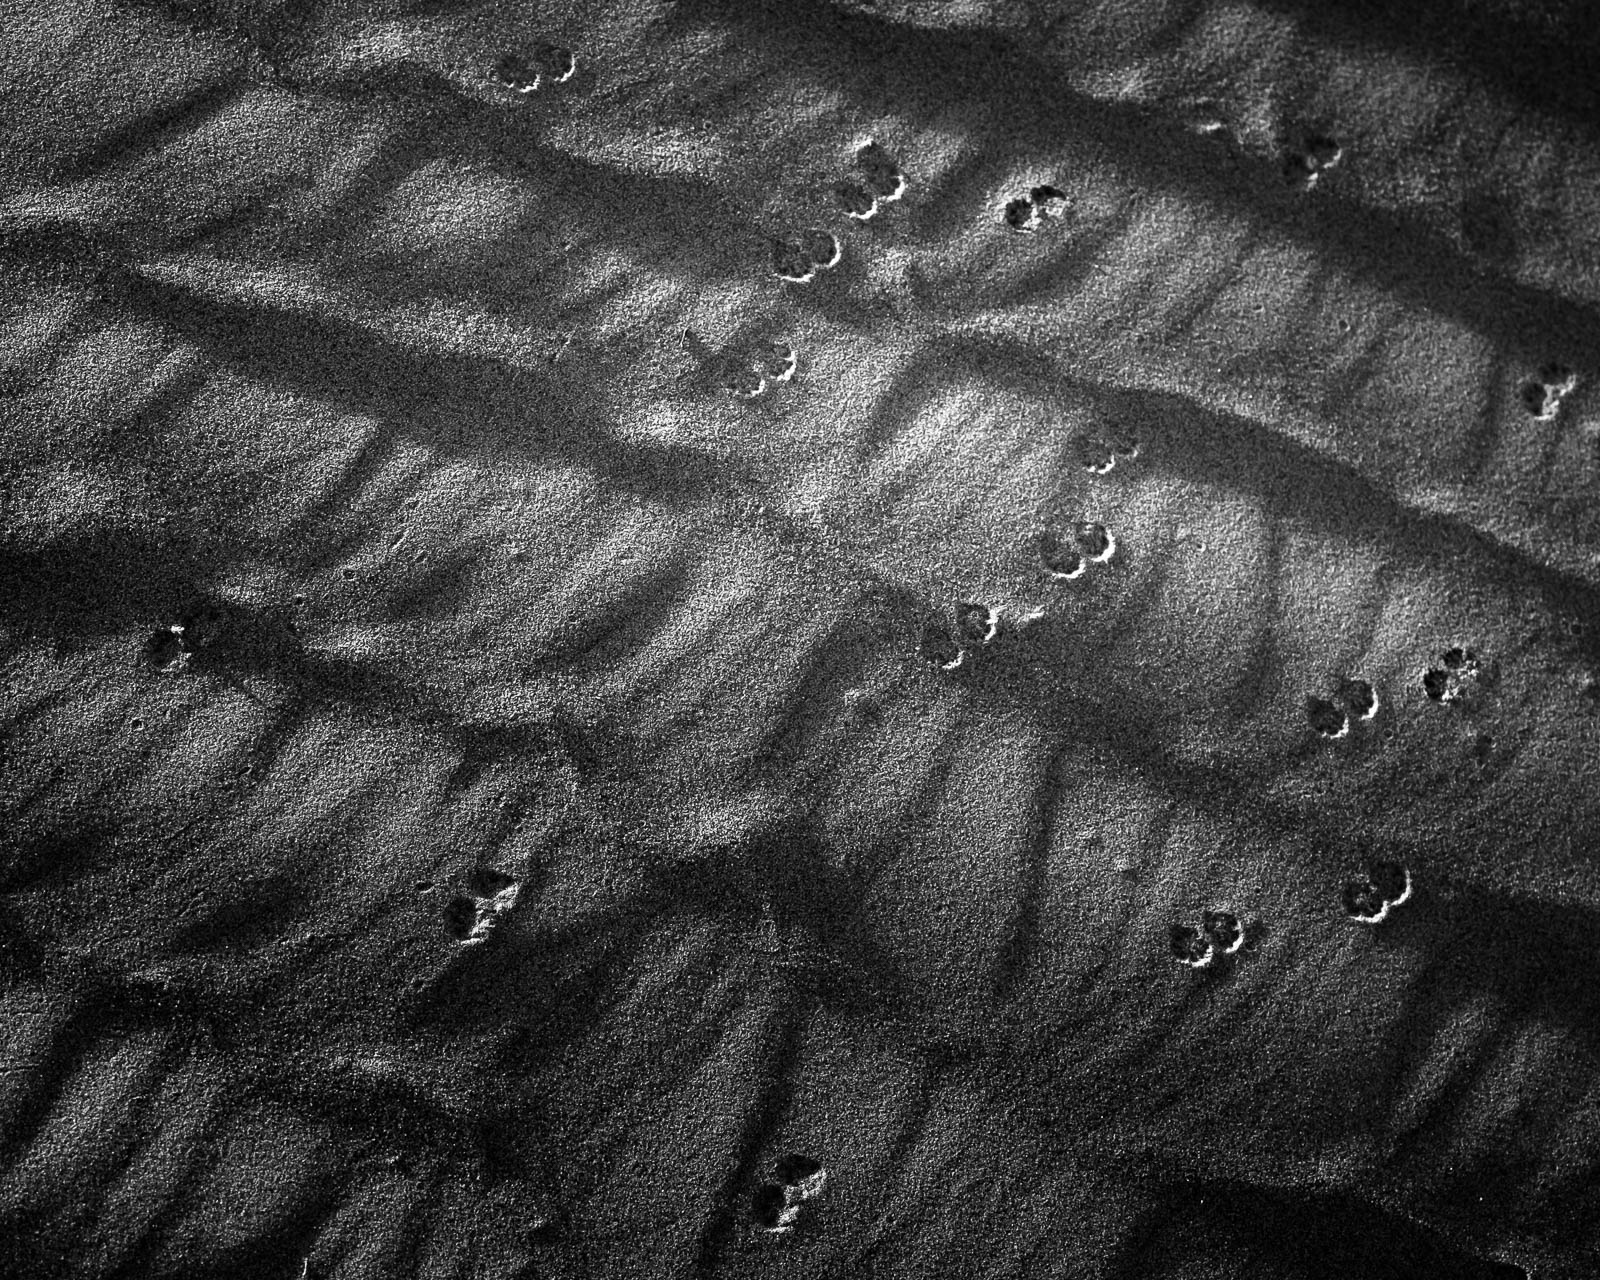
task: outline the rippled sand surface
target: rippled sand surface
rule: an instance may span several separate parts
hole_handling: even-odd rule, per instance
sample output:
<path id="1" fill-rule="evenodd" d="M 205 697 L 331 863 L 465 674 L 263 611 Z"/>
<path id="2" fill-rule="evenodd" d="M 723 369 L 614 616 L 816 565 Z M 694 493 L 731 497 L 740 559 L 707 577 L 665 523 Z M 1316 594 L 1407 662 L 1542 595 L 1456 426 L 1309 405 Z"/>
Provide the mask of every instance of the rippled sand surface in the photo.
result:
<path id="1" fill-rule="evenodd" d="M 1196 0 L 1116 4 L 709 0 L 544 4 L 80 0 L 12 8 L 0 47 L 0 1272 L 31 1277 L 1083 1277 L 1092 1280 L 1578 1280 L 1600 1274 L 1600 807 L 1594 764 L 1600 697 L 1600 19 L 1584 5 Z"/>

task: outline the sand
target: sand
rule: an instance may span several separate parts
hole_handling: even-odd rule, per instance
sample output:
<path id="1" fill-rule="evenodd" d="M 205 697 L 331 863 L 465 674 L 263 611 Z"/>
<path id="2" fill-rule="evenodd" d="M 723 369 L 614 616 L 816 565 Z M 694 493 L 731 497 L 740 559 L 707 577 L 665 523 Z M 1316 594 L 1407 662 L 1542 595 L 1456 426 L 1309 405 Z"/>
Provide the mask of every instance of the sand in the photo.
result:
<path id="1" fill-rule="evenodd" d="M 34 1277 L 989 1276 L 1143 1280 L 1590 1277 L 1600 1273 L 1600 794 L 1593 771 L 1600 700 L 1600 17 L 1574 4 L 701 0 L 550 4 L 83 0 L 12 9 L 0 56 L 0 1274 Z"/>

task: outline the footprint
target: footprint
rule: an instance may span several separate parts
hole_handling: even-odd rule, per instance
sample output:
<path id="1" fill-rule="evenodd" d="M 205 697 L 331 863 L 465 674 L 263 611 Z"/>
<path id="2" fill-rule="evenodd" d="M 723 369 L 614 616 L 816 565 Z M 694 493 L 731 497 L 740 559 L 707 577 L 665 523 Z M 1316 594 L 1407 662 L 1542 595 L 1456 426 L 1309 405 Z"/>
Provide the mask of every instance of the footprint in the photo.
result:
<path id="1" fill-rule="evenodd" d="M 1424 691 L 1431 700 L 1447 705 L 1461 701 L 1487 682 L 1488 676 L 1473 650 L 1457 646 L 1449 649 L 1440 655 L 1441 666 L 1429 669 L 1421 678 Z"/>
<path id="2" fill-rule="evenodd" d="M 785 1187 L 771 1183 L 761 1185 L 752 1193 L 750 1205 L 751 1219 L 758 1230 L 775 1235 L 787 1234 L 792 1231 L 800 1211 L 798 1205 L 792 1203 Z"/>
<path id="3" fill-rule="evenodd" d="M 1203 914 L 1201 932 L 1220 956 L 1232 956 L 1243 947 L 1246 939 L 1246 929 L 1235 914 L 1223 910 L 1208 910 Z"/>
<path id="4" fill-rule="evenodd" d="M 1369 722 L 1376 716 L 1378 709 L 1378 699 L 1372 686 L 1368 681 L 1358 678 L 1347 678 L 1340 683 L 1337 696 L 1349 714 L 1359 722 Z"/>
<path id="5" fill-rule="evenodd" d="M 502 916 L 514 907 L 520 892 L 520 884 L 513 876 L 487 868 L 476 868 L 469 878 L 467 892 L 454 895 L 442 910 L 446 932 L 464 946 L 479 945 L 489 937 Z"/>
<path id="6" fill-rule="evenodd" d="M 1036 536 L 1037 553 L 1042 566 L 1054 579 L 1066 581 L 1081 577 L 1087 570 L 1088 562 L 1073 543 L 1065 541 L 1054 530 L 1045 530 Z"/>
<path id="7" fill-rule="evenodd" d="M 1204 136 L 1212 136 L 1224 133 L 1228 127 L 1225 111 L 1219 103 L 1208 97 L 1188 101 L 1181 106 L 1180 117 L 1184 128 L 1190 132 Z"/>
<path id="8" fill-rule="evenodd" d="M 1131 460 L 1139 455 L 1140 447 L 1138 439 L 1131 433 L 1119 428 L 1114 427 L 1100 435 L 1087 435 L 1078 437 L 1074 446 L 1080 464 L 1091 473 L 1104 475 L 1113 470 L 1119 459 Z"/>
<path id="9" fill-rule="evenodd" d="M 1125 458 L 1131 460 L 1138 457 L 1140 452 L 1140 442 L 1133 433 L 1117 426 L 1113 426 L 1105 433 L 1104 440 L 1113 455 L 1118 458 Z"/>
<path id="10" fill-rule="evenodd" d="M 1380 860 L 1369 863 L 1365 880 L 1353 880 L 1346 883 L 1341 894 L 1341 901 L 1346 915 L 1357 923 L 1375 925 L 1383 923 L 1393 911 L 1410 900 L 1413 890 L 1410 871 L 1393 861 Z"/>
<path id="11" fill-rule="evenodd" d="M 761 397 L 772 385 L 787 383 L 793 379 L 797 370 L 797 351 L 788 343 L 780 340 L 763 342 L 736 348 L 724 354 L 718 362 L 720 369 L 717 379 L 722 388 L 737 398 L 749 400 Z"/>
<path id="12" fill-rule="evenodd" d="M 542 78 L 537 68 L 518 54 L 506 53 L 495 67 L 494 77 L 501 86 L 519 94 L 527 95 L 537 91 L 540 87 Z"/>
<path id="13" fill-rule="evenodd" d="M 786 281 L 797 283 L 807 283 L 816 275 L 816 264 L 802 246 L 795 241 L 774 240 L 772 244 L 772 269 L 774 274 Z"/>
<path id="14" fill-rule="evenodd" d="M 973 648 L 988 645 L 998 633 L 999 611 L 986 604 L 962 602 L 955 606 L 955 633 L 958 643 L 964 648 Z"/>
<path id="15" fill-rule="evenodd" d="M 537 46 L 534 56 L 539 69 L 551 82 L 559 84 L 567 82 L 575 75 L 577 68 L 577 60 L 573 51 L 562 46 L 547 43 Z"/>
<path id="16" fill-rule="evenodd" d="M 1553 362 L 1541 368 L 1536 376 L 1525 382 L 1520 391 L 1520 397 L 1529 414 L 1542 421 L 1548 421 L 1557 417 L 1562 400 L 1575 389 L 1577 381 L 1576 374 L 1566 366 Z"/>
<path id="17" fill-rule="evenodd" d="M 827 1178 L 826 1170 L 820 1162 L 800 1154 L 791 1153 L 778 1161 L 775 1170 L 775 1176 L 785 1189 L 801 1200 L 809 1200 L 821 1195 L 826 1186 Z"/>
<path id="18" fill-rule="evenodd" d="M 202 605 L 173 624 L 158 629 L 147 638 L 143 650 L 145 661 L 163 673 L 177 672 L 188 666 L 194 655 L 218 642 L 225 634 L 228 619 L 221 609 L 212 605 Z"/>
<path id="19" fill-rule="evenodd" d="M 849 217 L 858 221 L 869 221 L 878 211 L 878 198 L 861 181 L 848 180 L 838 184 L 835 189 L 836 198 L 843 212 Z"/>
<path id="20" fill-rule="evenodd" d="M 509 52 L 502 57 L 496 67 L 494 77 L 503 87 L 524 96 L 534 93 L 546 83 L 559 84 L 570 80 L 576 71 L 576 58 L 572 51 L 561 46 L 550 44 L 538 44 L 525 54 Z"/>
<path id="21" fill-rule="evenodd" d="M 1087 470 L 1095 474 L 1106 474 L 1113 470 L 1117 461 L 1116 451 L 1107 443 L 1097 437 L 1081 436 L 1074 444 L 1080 464 Z"/>
<path id="22" fill-rule="evenodd" d="M 756 366 L 765 376 L 776 382 L 789 382 L 794 376 L 797 369 L 797 353 L 794 347 L 783 341 L 774 341 L 763 345 L 757 357 Z"/>
<path id="23" fill-rule="evenodd" d="M 1015 231 L 1028 234 L 1035 232 L 1042 224 L 1042 216 L 1031 200 L 1026 197 L 1019 197 L 1012 200 L 1006 205 L 1003 217 L 1006 225 Z"/>
<path id="24" fill-rule="evenodd" d="M 900 199 L 906 190 L 909 182 L 898 163 L 888 151 L 876 142 L 869 142 L 857 151 L 855 161 L 865 187 L 881 202 L 892 202 Z"/>
<path id="25" fill-rule="evenodd" d="M 1117 546 L 1115 538 L 1102 523 L 1086 521 L 1076 521 L 1073 526 L 1072 538 L 1080 553 L 1091 563 L 1106 563 L 1114 556 Z"/>
<path id="26" fill-rule="evenodd" d="M 1325 172 L 1337 166 L 1342 158 L 1342 147 L 1332 138 L 1318 133 L 1305 136 L 1300 146 L 1288 151 L 1284 158 L 1282 170 L 1286 181 L 1304 191 L 1312 190 Z"/>
<path id="27" fill-rule="evenodd" d="M 1050 185 L 1041 185 L 1033 188 L 1028 195 L 1015 198 L 1007 203 L 1003 217 L 1004 222 L 1015 231 L 1030 234 L 1038 230 L 1045 221 L 1063 216 L 1066 211 L 1068 202 L 1065 193 Z"/>
<path id="28" fill-rule="evenodd" d="M 1344 710 L 1333 702 L 1315 695 L 1307 695 L 1305 699 L 1305 709 L 1308 721 L 1313 730 L 1324 738 L 1337 739 L 1345 736 L 1349 728 L 1349 720 Z"/>
<path id="29" fill-rule="evenodd" d="M 183 627 L 175 624 L 156 630 L 146 641 L 143 648 L 143 659 L 158 671 L 164 673 L 172 673 L 182 670 L 188 663 L 189 655 L 182 641 Z"/>
<path id="30" fill-rule="evenodd" d="M 1200 929 L 1187 925 L 1174 925 L 1170 932 L 1170 946 L 1173 956 L 1182 964 L 1196 969 L 1209 967 L 1215 956 L 1215 947 Z"/>
<path id="31" fill-rule="evenodd" d="M 919 652 L 924 659 L 942 671 L 955 671 L 963 665 L 967 653 L 947 628 L 941 621 L 930 621 L 924 625 L 919 641 Z"/>
<path id="32" fill-rule="evenodd" d="M 818 271 L 832 270 L 842 258 L 842 245 L 836 236 L 822 228 L 809 228 L 793 239 L 773 239 L 772 244 L 772 265 L 774 274 L 787 281 L 798 283 L 810 282 Z"/>
<path id="33" fill-rule="evenodd" d="M 767 379 L 759 370 L 746 364 L 730 361 L 721 381 L 724 388 L 731 394 L 740 399 L 754 399 L 762 395 L 767 389 Z"/>
<path id="34" fill-rule="evenodd" d="M 799 245 L 818 270 L 829 270 L 838 265 L 842 257 L 842 244 L 834 234 L 822 228 L 811 228 L 801 233 L 798 239 Z"/>

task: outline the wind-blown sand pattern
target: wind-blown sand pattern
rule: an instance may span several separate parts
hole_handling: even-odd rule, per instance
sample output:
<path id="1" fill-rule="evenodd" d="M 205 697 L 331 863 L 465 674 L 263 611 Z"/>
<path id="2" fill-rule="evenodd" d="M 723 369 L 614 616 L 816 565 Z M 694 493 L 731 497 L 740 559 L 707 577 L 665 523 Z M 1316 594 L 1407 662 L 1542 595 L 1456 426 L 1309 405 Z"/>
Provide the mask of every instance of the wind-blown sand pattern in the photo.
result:
<path id="1" fill-rule="evenodd" d="M 34 1277 L 771 1276 L 1577 1280 L 1600 1272 L 1600 805 L 1593 765 L 1599 707 L 1600 20 L 1583 5 L 1194 0 L 1109 4 L 775 0 L 519 4 L 80 0 L 13 8 L 0 41 L 0 626 L 0 1274 Z"/>

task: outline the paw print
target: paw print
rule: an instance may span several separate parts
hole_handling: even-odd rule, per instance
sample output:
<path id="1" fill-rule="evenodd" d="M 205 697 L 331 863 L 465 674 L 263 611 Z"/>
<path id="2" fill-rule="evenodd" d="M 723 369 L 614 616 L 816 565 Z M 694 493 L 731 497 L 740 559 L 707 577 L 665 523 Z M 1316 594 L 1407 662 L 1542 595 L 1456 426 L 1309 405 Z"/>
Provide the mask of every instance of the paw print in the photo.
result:
<path id="1" fill-rule="evenodd" d="M 489 937 L 500 920 L 516 903 L 520 889 L 519 882 L 504 873 L 480 867 L 471 877 L 466 892 L 455 895 L 445 906 L 443 914 L 447 933 L 464 946 L 480 945 Z"/>
<path id="2" fill-rule="evenodd" d="M 1353 724 L 1370 722 L 1377 715 L 1378 699 L 1370 682 L 1359 678 L 1348 678 L 1341 681 L 1333 698 L 1327 698 L 1316 695 L 1307 695 L 1304 704 L 1309 725 L 1319 736 L 1330 739 L 1340 739 L 1348 735 Z"/>
<path id="3" fill-rule="evenodd" d="M 167 674 L 179 672 L 188 667 L 194 656 L 222 639 L 227 626 L 227 619 L 222 609 L 211 605 L 204 605 L 184 616 L 179 622 L 158 629 L 147 638 L 143 648 L 144 661 L 158 671 Z"/>
<path id="4" fill-rule="evenodd" d="M 1341 893 L 1341 900 L 1346 916 L 1356 923 L 1374 926 L 1383 923 L 1393 911 L 1410 900 L 1413 890 L 1411 872 L 1398 863 L 1386 860 L 1368 861 L 1363 879 L 1347 881 Z"/>
<path id="5" fill-rule="evenodd" d="M 876 215 L 881 205 L 899 200 L 907 189 L 908 181 L 897 161 L 879 144 L 871 141 L 858 150 L 854 160 L 859 176 L 841 181 L 835 188 L 836 199 L 845 215 L 857 221 L 867 221 Z"/>
<path id="6" fill-rule="evenodd" d="M 790 239 L 774 239 L 772 243 L 772 270 L 779 278 L 792 283 L 807 283 L 820 271 L 832 270 L 842 259 L 842 244 L 832 233 L 820 228 L 811 228 Z"/>
<path id="7" fill-rule="evenodd" d="M 1282 169 L 1286 182 L 1303 191 L 1309 191 L 1315 187 L 1323 174 L 1337 166 L 1342 158 L 1342 147 L 1332 138 L 1319 134 L 1310 134 L 1305 136 L 1298 147 L 1290 149 L 1285 156 Z"/>
<path id="8" fill-rule="evenodd" d="M 918 649 L 924 659 L 941 671 L 954 672 L 968 665 L 973 653 L 990 645 L 1000 635 L 1001 609 L 988 604 L 962 601 L 954 605 L 948 618 L 934 618 L 924 625 Z"/>
<path id="9" fill-rule="evenodd" d="M 827 1174 L 820 1162 L 802 1155 L 790 1154 L 777 1161 L 773 1173 L 774 1181 L 762 1184 L 752 1194 L 750 1209 L 752 1222 L 758 1231 L 772 1235 L 786 1235 L 793 1231 L 805 1203 L 819 1197 L 826 1188 Z"/>
<path id="10" fill-rule="evenodd" d="M 1070 581 L 1083 576 L 1091 565 L 1105 563 L 1111 560 L 1117 548 L 1115 537 L 1103 524 L 1079 519 L 1065 529 L 1047 528 L 1035 535 L 1034 544 L 1040 565 L 1053 580 Z"/>
<path id="11" fill-rule="evenodd" d="M 1542 421 L 1553 420 L 1558 414 L 1562 400 L 1573 391 L 1577 384 L 1577 376 L 1569 367 L 1552 362 L 1541 368 L 1536 376 L 1524 382 L 1520 390 L 1520 398 L 1528 413 Z"/>
<path id="12" fill-rule="evenodd" d="M 720 383 L 727 392 L 737 398 L 749 400 L 759 398 L 774 386 L 790 382 L 796 374 L 798 358 L 794 347 L 783 341 L 768 341 L 737 349 L 721 358 Z"/>
<path id="13" fill-rule="evenodd" d="M 1238 953 L 1247 941 L 1247 929 L 1233 912 L 1213 909 L 1203 913 L 1200 924 L 1178 924 L 1171 928 L 1169 938 L 1171 953 L 1176 960 L 1190 968 L 1204 969 Z"/>
<path id="14" fill-rule="evenodd" d="M 1079 436 L 1075 441 L 1074 448 L 1080 465 L 1093 474 L 1102 475 L 1110 473 L 1120 460 L 1132 460 L 1140 454 L 1139 440 L 1131 433 L 1114 426 L 1095 434 Z"/>
<path id="15" fill-rule="evenodd" d="M 509 52 L 502 56 L 495 69 L 494 78 L 503 87 L 522 96 L 530 95 L 548 84 L 560 84 L 569 81 L 576 72 L 576 57 L 571 50 L 554 44 L 540 43 L 525 52 Z"/>
<path id="16" fill-rule="evenodd" d="M 1068 202 L 1065 193 L 1052 186 L 1041 185 L 1033 188 L 1028 195 L 1015 198 L 1006 205 L 1002 219 L 1009 228 L 1020 233 L 1033 234 L 1047 221 L 1065 215 Z"/>
<path id="17" fill-rule="evenodd" d="M 1424 690 L 1431 700 L 1446 705 L 1462 702 L 1492 681 L 1493 669 L 1487 671 L 1473 649 L 1454 646 L 1440 654 L 1440 666 L 1431 668 L 1421 677 Z"/>

